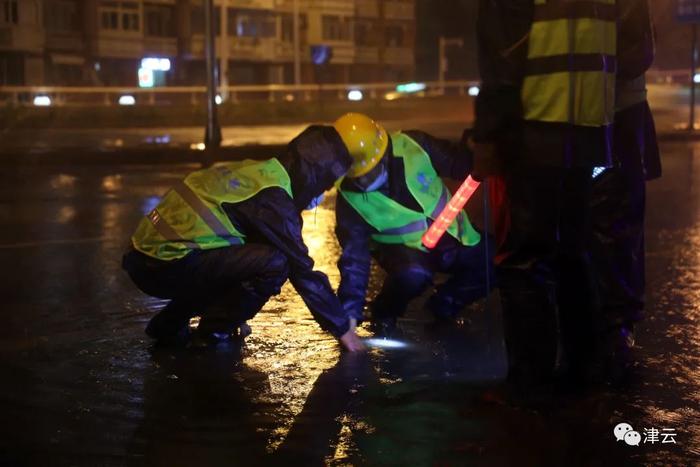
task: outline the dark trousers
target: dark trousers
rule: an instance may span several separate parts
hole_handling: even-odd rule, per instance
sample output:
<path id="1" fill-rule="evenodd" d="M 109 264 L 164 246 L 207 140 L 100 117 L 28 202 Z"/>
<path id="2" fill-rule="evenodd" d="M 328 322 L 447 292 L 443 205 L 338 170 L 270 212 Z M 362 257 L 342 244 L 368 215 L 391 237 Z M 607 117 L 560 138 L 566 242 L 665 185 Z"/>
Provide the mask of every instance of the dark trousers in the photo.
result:
<path id="1" fill-rule="evenodd" d="M 592 254 L 601 301 L 601 318 L 607 331 L 624 326 L 629 328 L 642 319 L 644 308 L 645 276 L 644 236 L 645 182 L 642 172 L 623 167 L 606 170 L 595 182 L 592 207 L 594 212 Z"/>
<path id="2" fill-rule="evenodd" d="M 137 251 L 130 251 L 124 256 L 123 266 L 137 286 L 148 295 L 171 300 L 170 304 L 162 311 L 170 317 L 173 329 L 186 325 L 192 316 L 203 316 L 199 328 L 213 331 L 227 332 L 240 323 L 253 317 L 271 297 L 279 293 L 288 276 L 287 258 L 278 250 L 265 244 L 246 244 L 246 245 L 203 251 L 198 249 L 182 259 L 171 261 L 163 261 L 152 258 Z"/>
<path id="3" fill-rule="evenodd" d="M 587 251 L 590 229 L 590 207 L 591 169 L 569 169 L 520 166 L 511 170 L 504 178 L 507 195 L 507 231 L 499 248 L 498 278 L 502 301 L 506 344 L 509 362 L 509 378 L 534 382 L 546 382 L 553 376 L 558 354 L 558 342 L 561 342 L 571 370 L 583 372 L 594 349 L 595 338 L 594 329 L 595 290 Z"/>
<path id="4" fill-rule="evenodd" d="M 482 239 L 480 243 L 472 247 L 463 246 L 454 241 L 446 239 L 451 245 L 446 248 L 439 248 L 435 251 L 425 252 L 401 245 L 381 245 L 375 253 L 374 257 L 387 274 L 382 289 L 372 305 L 373 315 L 379 318 L 388 317 L 399 317 L 404 313 L 410 301 L 419 296 L 433 285 L 433 275 L 438 272 L 450 274 L 448 280 L 438 286 L 428 303 L 428 308 L 438 317 L 452 318 L 466 305 L 486 296 L 488 287 L 486 262 L 489 261 L 489 270 L 492 274 L 490 283 L 493 287 L 493 267 L 490 263 L 493 255 L 486 252 L 486 243 L 493 250 L 493 241 L 486 242 Z"/>
<path id="5" fill-rule="evenodd" d="M 615 125 L 615 151 L 621 165 L 606 171 L 594 180 L 592 201 L 593 237 L 591 252 L 601 299 L 601 318 L 606 331 L 614 331 L 622 327 L 630 328 L 643 317 L 645 284 L 644 229 L 646 186 L 646 177 L 659 177 L 661 171 L 653 119 L 646 102 L 617 113 Z"/>

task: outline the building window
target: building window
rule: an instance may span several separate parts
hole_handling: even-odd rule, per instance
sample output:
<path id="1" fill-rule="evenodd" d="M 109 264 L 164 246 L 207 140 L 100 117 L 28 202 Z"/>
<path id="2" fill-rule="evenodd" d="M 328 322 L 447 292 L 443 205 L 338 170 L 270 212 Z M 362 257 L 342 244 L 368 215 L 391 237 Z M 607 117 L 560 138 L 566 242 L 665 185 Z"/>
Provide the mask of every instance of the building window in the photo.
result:
<path id="1" fill-rule="evenodd" d="M 281 14 L 281 41 L 292 43 L 294 39 L 294 19 L 292 14 Z M 307 14 L 300 14 L 299 17 L 300 41 L 305 42 L 305 32 L 308 26 Z"/>
<path id="2" fill-rule="evenodd" d="M 229 9 L 228 22 L 229 36 L 268 38 L 277 36 L 277 24 L 275 15 L 271 13 L 262 11 Z"/>
<path id="3" fill-rule="evenodd" d="M 405 46 L 405 29 L 401 26 L 396 25 L 386 26 L 385 33 L 385 45 L 389 47 L 401 47 Z"/>
<path id="4" fill-rule="evenodd" d="M 0 52 L 0 85 L 25 85 L 25 64 L 21 55 L 19 54 Z"/>
<path id="5" fill-rule="evenodd" d="M 351 23 L 347 18 L 334 15 L 322 15 L 322 32 L 323 40 L 342 41 L 351 40 Z"/>
<path id="6" fill-rule="evenodd" d="M 5 23 L 14 24 L 18 24 L 18 0 L 0 0 L 0 6 L 2 7 L 0 20 Z"/>
<path id="7" fill-rule="evenodd" d="M 374 23 L 370 21 L 358 21 L 355 25 L 355 43 L 360 46 L 370 47 L 371 46 L 377 46 L 376 33 L 376 28 Z"/>
<path id="8" fill-rule="evenodd" d="M 144 27 L 146 36 L 165 37 L 175 37 L 176 35 L 174 17 L 175 19 L 175 9 L 173 6 L 161 5 L 152 5 L 146 4 L 144 7 Z"/>
<path id="9" fill-rule="evenodd" d="M 190 21 L 193 34 L 204 34 L 205 26 L 204 8 L 201 6 L 193 6 L 191 8 Z M 221 8 L 217 6 L 218 7 L 214 7 L 214 15 L 213 19 L 215 34 L 218 37 L 221 33 Z"/>
<path id="10" fill-rule="evenodd" d="M 128 1 L 106 1 L 102 0 L 100 4 L 100 8 L 99 12 L 100 18 L 100 22 L 102 29 L 111 30 L 119 30 L 132 32 L 140 30 L 140 10 L 138 2 Z"/>
<path id="11" fill-rule="evenodd" d="M 76 1 L 66 0 L 55 0 L 46 4 L 44 12 L 46 29 L 55 32 L 70 32 L 80 30 L 79 26 L 78 7 Z"/>

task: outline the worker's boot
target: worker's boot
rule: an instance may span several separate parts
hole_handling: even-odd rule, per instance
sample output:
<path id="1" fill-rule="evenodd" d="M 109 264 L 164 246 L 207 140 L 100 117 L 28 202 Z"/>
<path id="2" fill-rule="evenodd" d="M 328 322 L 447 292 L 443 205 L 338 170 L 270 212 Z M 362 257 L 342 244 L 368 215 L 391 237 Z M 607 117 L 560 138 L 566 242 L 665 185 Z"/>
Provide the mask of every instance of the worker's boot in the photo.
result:
<path id="1" fill-rule="evenodd" d="M 157 345 L 172 346 L 186 345 L 190 337 L 189 321 L 193 314 L 192 308 L 189 303 L 173 300 L 151 319 L 145 329 L 145 333 L 150 337 L 156 340 Z"/>
<path id="2" fill-rule="evenodd" d="M 603 382 L 616 387 L 626 386 L 631 382 L 633 375 L 634 357 L 633 359 L 634 334 L 632 325 L 622 325 L 615 327 L 607 332 L 602 338 L 602 342 L 600 352 L 601 357 L 599 363 L 602 374 Z"/>
<path id="3" fill-rule="evenodd" d="M 459 313 L 463 307 L 464 303 L 455 299 L 454 297 L 437 292 L 431 296 L 426 304 L 426 308 L 431 312 L 434 318 L 434 325 L 437 327 L 452 327 L 457 325 Z"/>

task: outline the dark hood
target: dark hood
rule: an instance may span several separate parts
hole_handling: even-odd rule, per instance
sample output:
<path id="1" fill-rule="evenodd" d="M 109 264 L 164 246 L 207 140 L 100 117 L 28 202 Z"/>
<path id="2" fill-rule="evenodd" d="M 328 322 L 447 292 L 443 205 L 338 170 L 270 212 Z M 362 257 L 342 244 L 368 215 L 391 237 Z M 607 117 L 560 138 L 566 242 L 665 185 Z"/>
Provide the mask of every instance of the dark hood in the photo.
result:
<path id="1" fill-rule="evenodd" d="M 290 176 L 295 206 L 300 211 L 304 210 L 312 200 L 325 191 L 331 188 L 336 181 L 347 173 L 353 161 L 337 131 L 331 126 L 314 125 L 309 127 L 288 144 L 284 154 L 278 158 Z"/>

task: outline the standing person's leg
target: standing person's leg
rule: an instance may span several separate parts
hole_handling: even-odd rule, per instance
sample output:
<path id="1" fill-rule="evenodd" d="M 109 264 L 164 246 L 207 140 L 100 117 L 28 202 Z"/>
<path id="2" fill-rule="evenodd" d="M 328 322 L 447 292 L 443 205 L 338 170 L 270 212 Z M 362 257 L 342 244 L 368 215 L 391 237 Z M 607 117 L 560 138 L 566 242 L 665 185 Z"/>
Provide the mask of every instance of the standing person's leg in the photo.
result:
<path id="1" fill-rule="evenodd" d="M 594 180 L 592 202 L 592 222 L 593 234 L 591 252 L 601 304 L 597 330 L 601 344 L 600 354 L 605 375 L 615 383 L 624 381 L 632 364 L 633 327 L 635 323 L 642 320 L 644 311 L 645 271 L 644 227 L 646 187 L 645 156 L 653 162 L 658 153 L 653 119 L 645 103 L 617 113 L 615 131 L 615 150 L 621 162 L 620 167 L 609 169 Z M 652 175 L 660 174 L 660 166 L 651 166 Z"/>
<path id="2" fill-rule="evenodd" d="M 568 367 L 568 373 L 575 383 L 580 383 L 590 376 L 591 364 L 596 353 L 595 322 L 595 311 L 597 307 L 597 293 L 593 278 L 588 251 L 591 231 L 590 223 L 591 169 L 567 169 L 561 193 L 562 202 L 560 218 L 558 263 L 559 267 L 559 282 L 557 292 L 559 308 L 561 339 Z"/>
<path id="3" fill-rule="evenodd" d="M 513 167 L 505 179 L 507 194 L 509 229 L 498 251 L 499 262 L 497 269 L 503 312 L 505 338 L 509 364 L 509 380 L 519 385 L 541 384 L 551 381 L 556 361 L 557 349 L 556 286 L 556 258 L 558 238 L 558 220 L 562 173 L 561 169 L 526 166 L 528 167 Z"/>
<path id="4" fill-rule="evenodd" d="M 494 240 L 490 236 L 486 242 L 484 233 L 479 244 L 472 246 L 455 245 L 455 247 L 439 253 L 439 271 L 451 274 L 447 281 L 436 287 L 436 291 L 429 300 L 427 305 L 438 321 L 443 320 L 449 321 L 454 320 L 457 314 L 467 305 L 487 296 L 495 281 L 495 273 L 493 263 Z"/>
<path id="5" fill-rule="evenodd" d="M 372 319 L 375 323 L 387 325 L 385 327 L 390 328 L 394 326 L 397 318 L 403 315 L 410 301 L 419 296 L 432 285 L 432 281 L 434 268 L 430 254 L 400 245 L 381 245 L 375 256 L 379 264 L 386 272 L 387 276 L 380 292 L 371 305 Z"/>

